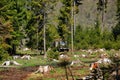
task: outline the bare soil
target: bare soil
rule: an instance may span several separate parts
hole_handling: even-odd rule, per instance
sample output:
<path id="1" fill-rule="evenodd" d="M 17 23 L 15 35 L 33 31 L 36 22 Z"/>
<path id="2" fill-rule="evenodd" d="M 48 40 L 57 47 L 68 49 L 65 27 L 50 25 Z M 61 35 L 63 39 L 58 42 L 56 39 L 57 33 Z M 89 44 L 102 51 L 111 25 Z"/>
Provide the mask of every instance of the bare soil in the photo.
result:
<path id="1" fill-rule="evenodd" d="M 35 71 L 36 69 L 37 71 L 37 67 L 28 67 L 20 69 L 14 68 L 8 68 L 1 71 L 0 72 L 0 80 L 24 80 L 27 76 L 29 74 Z"/>
<path id="2" fill-rule="evenodd" d="M 30 67 L 20 68 L 4 68 L 4 70 L 0 71 L 0 80 L 26 80 L 28 76 L 29 78 L 30 74 L 31 74 L 37 70 L 38 68 L 38 66 L 34 67 Z M 44 74 L 43 76 L 49 78 L 53 78 L 57 79 L 58 77 L 62 79 L 60 80 L 64 80 L 66 78 L 65 73 L 61 74 L 58 74 L 56 71 L 54 75 L 53 74 L 49 74 L 48 72 L 48 74 Z M 78 67 L 74 67 L 76 68 L 72 68 L 72 70 L 76 70 L 72 73 L 74 73 L 74 76 L 81 76 L 81 75 L 75 72 L 77 69 L 78 71 Z M 41 80 L 42 79 L 38 77 L 37 80 Z M 70 72 L 68 75 L 71 76 Z M 79 68 L 83 68 L 84 67 L 79 67 Z M 70 80 L 72 80 L 71 78 Z"/>
<path id="3" fill-rule="evenodd" d="M 34 66 L 36 67 L 32 67 L 18 68 L 4 68 L 4 70 L 0 71 L 0 80 L 26 80 L 27 78 L 28 76 L 29 78 L 29 75 L 36 71 L 38 68 L 38 66 Z M 56 78 L 61 77 L 61 80 L 65 80 L 65 75 L 63 74 L 59 74 L 55 73 L 54 75 L 48 74 L 42 75 L 45 77 L 52 78 Z M 84 76 L 75 72 L 73 72 L 74 74 L 74 76 L 79 76 L 77 77 Z M 73 71 L 78 70 L 78 67 L 74 67 L 76 68 L 72 68 Z M 41 78 L 37 78 L 36 80 L 43 80 Z M 119 71 L 119 76 L 120 74 L 120 69 Z M 83 67 L 79 67 L 79 69 L 81 68 Z M 73 80 L 71 79 L 69 78 L 69 80 Z M 113 80 L 115 79 L 110 79 Z"/>

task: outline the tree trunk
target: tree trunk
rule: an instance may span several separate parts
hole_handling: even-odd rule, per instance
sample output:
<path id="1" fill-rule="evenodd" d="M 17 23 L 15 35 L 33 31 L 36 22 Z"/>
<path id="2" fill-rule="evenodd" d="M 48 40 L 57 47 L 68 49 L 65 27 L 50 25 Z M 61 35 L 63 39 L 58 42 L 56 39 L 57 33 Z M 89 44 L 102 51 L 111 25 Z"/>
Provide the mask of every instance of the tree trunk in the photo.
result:
<path id="1" fill-rule="evenodd" d="M 116 80 L 119 80 L 119 72 L 118 69 L 119 71 L 119 66 L 117 62 L 116 73 Z"/>
<path id="2" fill-rule="evenodd" d="M 15 55 L 16 53 L 16 47 L 13 43 L 12 48 L 12 55 Z"/>
<path id="3" fill-rule="evenodd" d="M 68 80 L 67 68 L 66 64 L 65 67 L 64 65 L 65 71 L 66 79 Z"/>
<path id="4" fill-rule="evenodd" d="M 70 68 L 69 66 L 68 68 L 72 77 L 72 80 L 74 80 L 74 77 Z"/>

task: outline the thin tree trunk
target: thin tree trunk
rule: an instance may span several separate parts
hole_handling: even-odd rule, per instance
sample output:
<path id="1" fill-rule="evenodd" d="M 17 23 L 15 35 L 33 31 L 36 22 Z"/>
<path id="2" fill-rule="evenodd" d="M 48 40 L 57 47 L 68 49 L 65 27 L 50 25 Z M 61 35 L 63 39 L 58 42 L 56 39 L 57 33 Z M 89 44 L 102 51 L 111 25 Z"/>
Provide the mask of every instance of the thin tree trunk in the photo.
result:
<path id="1" fill-rule="evenodd" d="M 74 50 L 73 46 L 74 48 L 73 41 L 73 33 L 74 21 L 71 23 L 71 50 L 73 55 L 73 48 Z M 72 0 L 71 7 L 71 17 L 73 21 L 74 18 L 74 0 Z"/>
<path id="2" fill-rule="evenodd" d="M 45 19 L 45 11 L 44 14 L 44 34 L 43 32 L 44 36 L 44 58 L 48 57 L 47 56 L 46 51 L 46 32 Z"/>
<path id="3" fill-rule="evenodd" d="M 68 80 L 67 68 L 66 64 L 65 67 L 64 65 L 65 71 L 66 79 Z"/>
<path id="4" fill-rule="evenodd" d="M 10 55 L 15 55 L 16 53 L 16 47 L 13 43 L 12 48 L 12 54 Z"/>
<path id="5" fill-rule="evenodd" d="M 68 68 L 72 77 L 72 80 L 74 80 L 74 78 L 71 70 L 69 66 Z"/>
<path id="6" fill-rule="evenodd" d="M 119 80 L 118 68 L 118 67 L 119 66 L 117 62 L 116 71 L 116 80 Z"/>

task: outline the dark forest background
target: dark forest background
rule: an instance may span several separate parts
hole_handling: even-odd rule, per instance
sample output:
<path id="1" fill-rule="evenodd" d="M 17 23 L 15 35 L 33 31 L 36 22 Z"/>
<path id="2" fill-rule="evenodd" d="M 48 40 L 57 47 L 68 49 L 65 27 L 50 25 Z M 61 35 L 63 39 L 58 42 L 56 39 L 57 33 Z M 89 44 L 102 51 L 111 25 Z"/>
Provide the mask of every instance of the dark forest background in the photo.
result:
<path id="1" fill-rule="evenodd" d="M 71 35 L 73 30 L 73 38 L 74 50 L 85 49 L 91 49 L 104 48 L 109 50 L 110 49 L 120 49 L 120 0 L 0 0 L 0 59 L 1 59 L 5 56 L 10 55 L 18 53 L 16 52 L 17 48 L 22 49 L 26 47 L 33 49 L 37 49 L 45 47 L 44 46 L 44 35 L 46 39 L 46 51 L 49 47 L 53 47 L 53 42 L 57 41 L 58 40 L 62 40 L 67 42 L 67 46 L 71 49 L 71 44 L 72 46 L 71 39 Z"/>

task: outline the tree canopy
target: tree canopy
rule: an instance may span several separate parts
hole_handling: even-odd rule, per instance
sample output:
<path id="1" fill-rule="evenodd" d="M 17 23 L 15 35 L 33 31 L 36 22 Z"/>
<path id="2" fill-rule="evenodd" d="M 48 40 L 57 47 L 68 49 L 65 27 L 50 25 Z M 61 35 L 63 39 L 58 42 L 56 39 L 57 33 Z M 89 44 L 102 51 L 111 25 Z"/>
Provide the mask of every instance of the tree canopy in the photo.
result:
<path id="1" fill-rule="evenodd" d="M 76 30 L 74 30 L 75 32 L 73 39 L 74 38 L 75 49 L 88 48 L 99 48 L 104 47 L 108 49 L 113 48 L 119 49 L 120 48 L 116 46 L 120 39 L 119 37 L 120 33 L 120 6 L 120 1 L 118 0 L 117 0 L 116 7 L 117 11 L 116 12 L 117 16 L 113 15 L 118 18 L 117 19 L 117 24 L 110 30 L 109 31 L 106 27 L 101 25 L 105 24 L 106 17 L 105 13 L 107 12 L 109 6 L 106 6 L 113 2 L 109 2 L 108 0 L 103 0 L 93 1 L 98 4 L 93 6 L 97 10 L 93 13 L 89 13 L 84 5 L 88 2 L 84 0 L 57 0 L 59 1 L 53 0 L 1 0 L 0 3 L 0 43 L 2 44 L 0 47 L 6 51 L 10 54 L 16 54 L 16 49 L 18 48 L 23 49 L 21 48 L 28 47 L 33 49 L 37 49 L 40 48 L 44 46 L 43 41 L 44 43 L 44 25 L 45 27 L 46 33 L 45 31 L 46 39 L 46 47 L 49 48 L 56 39 L 61 39 L 67 41 L 70 48 L 71 44 L 70 42 L 71 40 L 71 25 L 73 25 L 73 23 L 77 23 L 72 20 L 77 18 L 85 20 L 81 17 L 77 15 L 83 13 L 84 11 L 84 16 L 88 17 L 87 18 L 88 20 L 91 15 L 94 15 L 96 18 L 93 23 L 96 23 L 92 26 L 88 27 L 81 25 L 83 23 L 79 21 L 79 25 L 75 25 Z M 72 18 L 72 8 L 73 10 L 73 15 L 76 15 L 74 18 Z M 111 46 L 107 46 L 108 43 Z M 102 32 L 104 34 L 99 34 Z M 94 3 L 89 3 L 92 4 Z M 92 11 L 92 6 L 91 9 Z M 90 24 L 85 24 L 88 25 Z"/>

